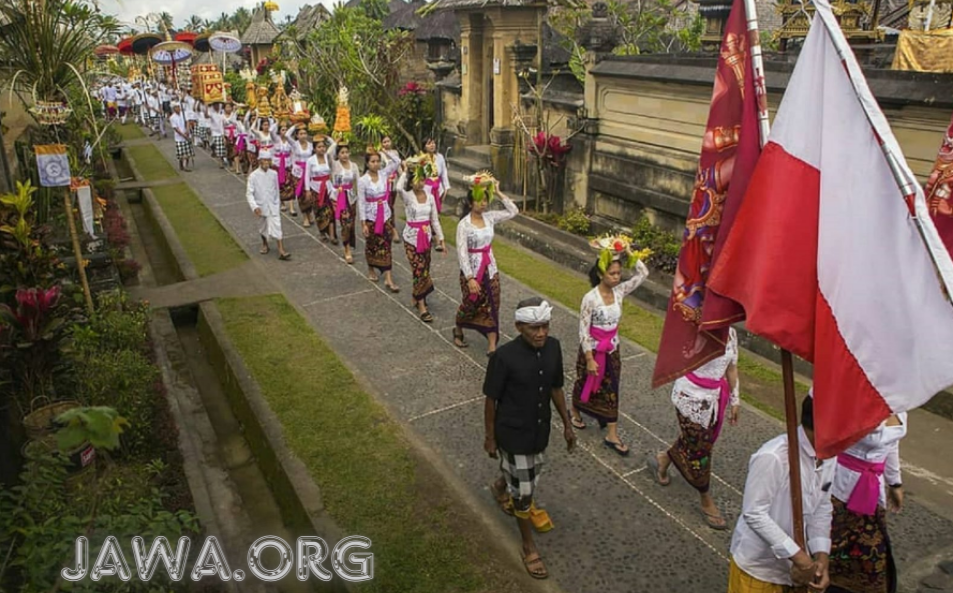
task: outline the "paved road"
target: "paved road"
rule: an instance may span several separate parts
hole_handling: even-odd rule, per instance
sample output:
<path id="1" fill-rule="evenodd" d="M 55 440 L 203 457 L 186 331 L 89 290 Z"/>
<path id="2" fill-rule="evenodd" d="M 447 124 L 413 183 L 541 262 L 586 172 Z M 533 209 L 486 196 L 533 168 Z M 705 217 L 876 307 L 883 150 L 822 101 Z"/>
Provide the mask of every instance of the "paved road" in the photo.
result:
<path id="1" fill-rule="evenodd" d="M 485 501 L 485 512 L 504 522 L 516 541 L 516 528 L 495 508 L 486 486 L 497 476 L 497 466 L 482 453 L 482 400 L 480 389 L 486 363 L 484 341 L 470 334 L 471 348 L 462 351 L 453 346 L 450 333 L 459 296 L 455 253 L 435 254 L 433 276 L 438 290 L 429 301 L 436 320 L 431 326 L 420 322 L 410 304 L 411 276 L 400 245 L 395 251 L 395 281 L 404 289 L 396 296 L 366 279 L 360 242 L 353 267 L 344 263 L 341 249 L 318 242 L 314 228 L 303 229 L 298 218 L 284 217 L 285 246 L 295 255 L 291 263 L 259 255 L 257 224 L 245 201 L 243 180 L 216 167 L 212 160 L 199 150 L 195 172 L 182 176 L 252 258 L 268 258 L 267 275 L 303 311 L 314 328 L 374 391 L 377 397 L 431 449 L 442 455 L 456 477 Z M 727 579 L 729 532 L 715 532 L 706 527 L 697 511 L 696 493 L 678 477 L 666 490 L 656 486 L 645 470 L 644 453 L 665 447 L 678 433 L 668 388 L 653 390 L 649 384 L 655 356 L 634 343 L 624 341 L 620 432 L 634 453 L 624 460 L 603 446 L 599 429 L 593 426 L 579 433 L 580 449 L 570 456 L 562 445 L 561 430 L 555 430 L 538 496 L 553 518 L 556 529 L 538 539 L 550 571 L 563 589 L 577 593 L 628 593 L 635 591 L 709 592 L 723 590 Z M 713 495 L 733 525 L 739 511 L 748 456 L 763 443 L 783 431 L 777 421 L 746 407 L 739 428 L 727 427 L 717 447 Z M 924 561 L 928 555 L 953 547 L 953 523 L 914 503 L 889 523 L 900 570 L 910 577 L 933 568 Z M 562 341 L 568 383 L 573 379 L 577 344 L 577 312 L 556 304 L 551 333 Z M 516 302 L 535 293 L 514 279 L 503 276 L 502 324 L 509 328 Z M 174 147 L 170 140 L 156 143 L 167 159 L 174 164 Z"/>

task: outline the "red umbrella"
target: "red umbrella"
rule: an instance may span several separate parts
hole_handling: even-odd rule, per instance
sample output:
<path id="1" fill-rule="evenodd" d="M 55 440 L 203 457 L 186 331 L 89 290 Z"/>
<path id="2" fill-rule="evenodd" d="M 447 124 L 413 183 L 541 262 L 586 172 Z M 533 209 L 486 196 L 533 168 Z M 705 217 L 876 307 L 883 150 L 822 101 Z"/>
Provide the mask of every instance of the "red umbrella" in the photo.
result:
<path id="1" fill-rule="evenodd" d="M 120 54 L 125 55 L 132 55 L 134 54 L 132 46 L 133 37 L 123 38 L 116 46 L 118 49 Z"/>
<path id="2" fill-rule="evenodd" d="M 176 34 L 174 38 L 175 41 L 184 42 L 193 45 L 198 34 L 193 32 L 188 31 L 184 31 Z"/>

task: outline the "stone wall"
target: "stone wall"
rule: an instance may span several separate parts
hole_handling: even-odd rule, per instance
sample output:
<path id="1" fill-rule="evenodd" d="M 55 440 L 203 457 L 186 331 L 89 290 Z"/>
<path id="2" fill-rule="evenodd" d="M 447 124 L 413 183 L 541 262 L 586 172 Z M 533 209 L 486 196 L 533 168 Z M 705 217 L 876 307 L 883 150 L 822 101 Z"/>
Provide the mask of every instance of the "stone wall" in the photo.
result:
<path id="1" fill-rule="evenodd" d="M 674 231 L 684 224 L 708 112 L 715 67 L 715 59 L 660 56 L 645 56 L 632 58 L 609 57 L 591 68 L 585 85 L 586 132 L 575 137 L 569 173 L 567 204 L 582 205 L 608 224 L 629 225 L 644 211 L 659 225 Z M 870 86 L 884 110 L 913 171 L 922 178 L 928 174 L 953 107 L 953 75 L 920 74 L 873 70 L 866 72 Z M 766 75 L 772 117 L 788 80 L 792 65 L 767 63 Z"/>

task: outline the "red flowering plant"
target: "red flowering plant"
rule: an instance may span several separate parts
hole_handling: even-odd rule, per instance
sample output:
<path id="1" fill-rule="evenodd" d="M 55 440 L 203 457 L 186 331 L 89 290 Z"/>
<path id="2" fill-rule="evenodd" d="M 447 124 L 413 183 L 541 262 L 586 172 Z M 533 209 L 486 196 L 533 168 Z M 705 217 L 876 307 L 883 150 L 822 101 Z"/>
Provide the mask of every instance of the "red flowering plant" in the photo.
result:
<path id="1" fill-rule="evenodd" d="M 555 134 L 539 131 L 535 136 L 531 136 L 527 146 L 528 153 L 535 158 L 540 182 L 540 196 L 543 202 L 545 212 L 553 204 L 560 177 L 566 165 L 567 154 L 573 149 L 570 144 Z"/>
<path id="2" fill-rule="evenodd" d="M 17 402 L 22 412 L 28 412 L 37 396 L 51 396 L 54 376 L 60 367 L 64 358 L 62 354 L 66 339 L 66 307 L 61 305 L 61 290 L 59 284 L 49 288 L 19 288 L 15 295 L 15 306 L 0 303 L 0 356 L 5 380 L 12 384 L 12 392 L 19 396 Z"/>

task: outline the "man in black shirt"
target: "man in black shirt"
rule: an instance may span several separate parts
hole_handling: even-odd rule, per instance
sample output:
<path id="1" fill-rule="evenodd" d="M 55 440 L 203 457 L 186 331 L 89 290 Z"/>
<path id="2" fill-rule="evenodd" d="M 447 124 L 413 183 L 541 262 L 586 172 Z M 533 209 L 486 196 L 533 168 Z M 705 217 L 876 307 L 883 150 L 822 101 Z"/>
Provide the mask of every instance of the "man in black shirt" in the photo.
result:
<path id="1" fill-rule="evenodd" d="M 535 508 L 533 497 L 543 462 L 543 453 L 549 442 L 551 423 L 551 403 L 555 405 L 564 425 L 564 435 L 569 452 L 574 448 L 575 436 L 569 421 L 563 388 L 564 381 L 562 355 L 559 341 L 548 336 L 552 308 L 548 303 L 537 297 L 519 302 L 516 314 L 516 328 L 520 336 L 498 349 L 489 361 L 483 389 L 485 396 L 485 450 L 491 458 L 499 458 L 502 475 L 491 487 L 505 511 L 511 509 L 517 519 L 522 539 L 523 563 L 531 576 L 538 579 L 548 578 L 548 574 L 533 540 L 531 513 L 542 513 Z"/>

